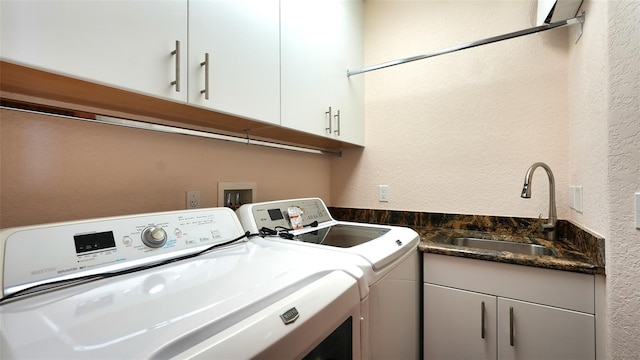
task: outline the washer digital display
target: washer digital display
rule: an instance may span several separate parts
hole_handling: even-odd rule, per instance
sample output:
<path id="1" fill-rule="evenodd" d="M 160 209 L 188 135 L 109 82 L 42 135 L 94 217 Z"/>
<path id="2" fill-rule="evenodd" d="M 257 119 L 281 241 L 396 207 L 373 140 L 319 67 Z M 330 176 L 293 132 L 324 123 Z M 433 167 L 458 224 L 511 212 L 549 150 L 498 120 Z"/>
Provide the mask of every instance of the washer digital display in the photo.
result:
<path id="1" fill-rule="evenodd" d="M 268 211 L 270 218 L 272 221 L 285 219 L 284 218 L 282 212 L 280 209 L 270 209 L 266 211 Z"/>
<path id="2" fill-rule="evenodd" d="M 76 249 L 76 253 L 82 253 L 110 248 L 114 248 L 116 246 L 114 236 L 112 231 L 106 231 L 108 232 L 93 233 L 77 235 L 74 235 L 74 240 Z"/>

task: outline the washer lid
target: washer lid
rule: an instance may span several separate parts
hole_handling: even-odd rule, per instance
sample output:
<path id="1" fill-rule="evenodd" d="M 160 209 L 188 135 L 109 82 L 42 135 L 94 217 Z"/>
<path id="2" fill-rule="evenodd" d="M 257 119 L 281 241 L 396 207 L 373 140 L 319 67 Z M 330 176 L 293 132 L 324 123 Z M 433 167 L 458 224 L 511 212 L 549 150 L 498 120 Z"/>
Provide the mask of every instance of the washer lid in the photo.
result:
<path id="1" fill-rule="evenodd" d="M 348 248 L 359 245 L 378 238 L 391 230 L 388 228 L 382 228 L 366 226 L 338 224 L 328 227 L 319 229 L 304 233 L 298 234 L 295 238 L 300 241 L 304 242 L 344 248 Z"/>
<path id="2" fill-rule="evenodd" d="M 23 298 L 18 298 L 0 305 L 0 358 L 113 358 L 148 358 L 158 351 L 171 345 L 174 351 L 184 350 L 218 333 L 277 301 L 312 283 L 333 270 L 308 256 L 292 256 L 288 253 L 271 249 L 265 246 L 247 242 L 224 248 L 207 255 L 117 277 L 100 280 Z"/>
<path id="3" fill-rule="evenodd" d="M 310 247 L 330 249 L 358 255 L 370 263 L 375 271 L 379 271 L 409 252 L 416 251 L 420 236 L 412 229 L 403 227 L 335 221 L 312 230 L 308 228 L 294 232 L 294 240 L 287 240 L 275 237 L 270 238 Z"/>

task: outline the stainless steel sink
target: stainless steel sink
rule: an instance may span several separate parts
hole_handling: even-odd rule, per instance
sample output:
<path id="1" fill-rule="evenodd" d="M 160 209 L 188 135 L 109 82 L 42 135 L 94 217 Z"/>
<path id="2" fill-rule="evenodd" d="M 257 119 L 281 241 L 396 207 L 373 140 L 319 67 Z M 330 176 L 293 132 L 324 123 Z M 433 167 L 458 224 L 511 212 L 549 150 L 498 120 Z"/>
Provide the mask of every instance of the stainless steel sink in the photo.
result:
<path id="1" fill-rule="evenodd" d="M 506 251 L 514 253 L 530 255 L 538 255 L 557 256 L 557 252 L 553 249 L 541 245 L 524 243 L 520 243 L 505 241 L 494 240 L 464 237 L 461 238 L 454 238 L 451 243 L 453 245 L 500 251 Z"/>

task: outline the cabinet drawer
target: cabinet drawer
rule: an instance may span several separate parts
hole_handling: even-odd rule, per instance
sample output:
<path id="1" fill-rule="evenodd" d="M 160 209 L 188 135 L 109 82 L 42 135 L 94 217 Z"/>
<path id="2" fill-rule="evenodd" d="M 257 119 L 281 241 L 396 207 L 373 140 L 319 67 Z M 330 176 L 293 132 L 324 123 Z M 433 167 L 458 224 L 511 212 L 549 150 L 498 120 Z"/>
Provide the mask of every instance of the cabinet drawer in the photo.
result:
<path id="1" fill-rule="evenodd" d="M 501 263 L 442 255 L 425 253 L 423 267 L 424 281 L 428 283 L 473 291 L 577 311 L 594 314 L 594 275 Z"/>

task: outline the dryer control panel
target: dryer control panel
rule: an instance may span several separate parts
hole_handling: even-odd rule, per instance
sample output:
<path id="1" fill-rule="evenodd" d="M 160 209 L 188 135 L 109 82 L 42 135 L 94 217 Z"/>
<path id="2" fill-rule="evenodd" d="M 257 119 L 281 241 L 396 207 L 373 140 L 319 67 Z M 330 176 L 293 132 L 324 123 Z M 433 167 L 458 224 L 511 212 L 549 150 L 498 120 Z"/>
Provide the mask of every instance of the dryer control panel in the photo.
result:
<path id="1" fill-rule="evenodd" d="M 3 264 L 0 270 L 3 294 L 6 295 L 31 286 L 55 280 L 60 280 L 106 272 L 116 271 L 195 253 L 213 245 L 231 240 L 241 236 L 244 232 L 234 212 L 227 208 L 210 208 L 97 219 L 74 222 L 60 223 L 2 230 L 0 234 L 0 253 Z"/>
<path id="2" fill-rule="evenodd" d="M 263 227 L 271 229 L 278 227 L 293 228 L 290 216 L 290 209 L 299 209 L 298 213 L 301 218 L 301 222 L 303 226 L 309 225 L 315 221 L 321 223 L 333 220 L 324 202 L 319 198 L 306 198 L 302 199 L 296 199 L 243 205 L 238 211 L 242 224 L 246 230 L 254 233 Z"/>

